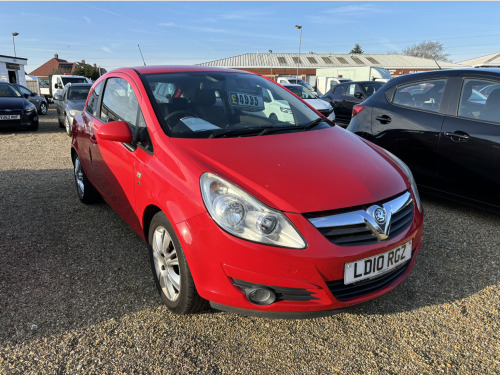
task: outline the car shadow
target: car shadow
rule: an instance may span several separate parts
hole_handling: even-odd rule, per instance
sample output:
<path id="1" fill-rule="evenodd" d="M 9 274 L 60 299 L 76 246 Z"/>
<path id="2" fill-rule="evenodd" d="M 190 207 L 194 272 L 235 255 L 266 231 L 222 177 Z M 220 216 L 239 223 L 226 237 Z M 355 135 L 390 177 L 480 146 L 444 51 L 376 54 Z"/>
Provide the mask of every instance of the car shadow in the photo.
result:
<path id="1" fill-rule="evenodd" d="M 162 306 L 153 281 L 146 245 L 114 211 L 104 202 L 92 205 L 83 205 L 78 199 L 71 169 L 19 170 L 0 171 L 0 196 L 2 239 L 0 243 L 0 343 L 13 342 L 31 337 L 46 336 L 89 326 L 137 312 Z M 470 296 L 498 282 L 498 269 L 491 269 L 491 259 L 498 256 L 498 230 L 500 217 L 477 210 L 425 198 L 423 202 L 425 210 L 424 243 L 415 267 L 406 281 L 385 296 L 351 311 L 355 314 L 387 314 L 418 309 L 422 307 L 453 302 Z M 495 234 L 484 239 L 469 229 L 471 224 L 484 227 L 485 233 Z"/>

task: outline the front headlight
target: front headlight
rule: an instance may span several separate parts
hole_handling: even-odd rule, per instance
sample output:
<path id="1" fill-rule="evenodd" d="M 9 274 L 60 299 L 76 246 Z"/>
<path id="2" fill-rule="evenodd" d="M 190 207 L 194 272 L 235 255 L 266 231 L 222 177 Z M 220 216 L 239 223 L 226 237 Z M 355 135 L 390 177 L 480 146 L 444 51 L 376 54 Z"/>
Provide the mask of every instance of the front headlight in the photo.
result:
<path id="1" fill-rule="evenodd" d="M 69 113 L 71 117 L 75 117 L 81 113 L 83 111 L 77 110 L 70 110 Z"/>
<path id="2" fill-rule="evenodd" d="M 29 101 L 26 105 L 25 103 L 24 110 L 27 112 L 31 112 L 36 109 L 35 105 L 30 102 Z"/>
<path id="3" fill-rule="evenodd" d="M 280 110 L 285 113 L 290 114 L 292 114 L 292 110 L 290 108 L 280 107 Z"/>
<path id="4" fill-rule="evenodd" d="M 418 191 L 417 186 L 412 173 L 408 166 L 400 159 L 396 156 L 390 152 L 384 149 L 384 150 L 388 155 L 392 157 L 395 162 L 399 164 L 399 165 L 405 172 L 409 178 L 411 185 L 415 198 L 417 206 L 419 211 L 422 212 L 421 202 L 420 199 Z"/>
<path id="5" fill-rule="evenodd" d="M 224 230 L 237 237 L 254 242 L 283 247 L 298 249 L 306 248 L 306 243 L 297 230 L 284 214 L 267 206 L 239 188 L 223 179 L 211 173 L 204 173 L 200 179 L 201 190 L 204 203 L 213 220 Z"/>

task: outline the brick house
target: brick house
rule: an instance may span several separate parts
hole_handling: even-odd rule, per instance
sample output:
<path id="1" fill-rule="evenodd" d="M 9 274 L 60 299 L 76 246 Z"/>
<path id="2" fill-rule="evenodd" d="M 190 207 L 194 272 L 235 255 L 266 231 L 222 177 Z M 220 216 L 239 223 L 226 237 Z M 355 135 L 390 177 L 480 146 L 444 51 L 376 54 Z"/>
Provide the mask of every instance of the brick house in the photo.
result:
<path id="1" fill-rule="evenodd" d="M 54 57 L 33 71 L 28 74 L 36 76 L 42 80 L 48 80 L 49 75 L 53 74 L 53 70 L 59 70 L 60 74 L 72 74 L 76 67 L 77 67 L 77 63 L 73 62 L 69 62 L 63 59 L 59 59 L 58 54 L 54 54 Z"/>

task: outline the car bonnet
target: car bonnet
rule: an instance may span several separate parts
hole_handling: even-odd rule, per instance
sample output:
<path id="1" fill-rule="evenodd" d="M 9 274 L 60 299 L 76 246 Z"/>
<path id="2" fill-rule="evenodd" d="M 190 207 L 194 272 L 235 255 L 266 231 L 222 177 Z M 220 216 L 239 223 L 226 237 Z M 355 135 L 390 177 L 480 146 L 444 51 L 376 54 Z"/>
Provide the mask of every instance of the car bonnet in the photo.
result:
<path id="1" fill-rule="evenodd" d="M 243 189 L 269 206 L 283 211 L 303 213 L 337 209 L 373 203 L 395 195 L 407 189 L 407 183 L 400 172 L 391 165 L 376 148 L 371 147 L 358 137 L 337 127 L 324 129 L 273 135 L 232 138 L 198 139 L 188 138 L 171 138 L 172 142 L 194 163 L 204 172 L 214 173 Z"/>

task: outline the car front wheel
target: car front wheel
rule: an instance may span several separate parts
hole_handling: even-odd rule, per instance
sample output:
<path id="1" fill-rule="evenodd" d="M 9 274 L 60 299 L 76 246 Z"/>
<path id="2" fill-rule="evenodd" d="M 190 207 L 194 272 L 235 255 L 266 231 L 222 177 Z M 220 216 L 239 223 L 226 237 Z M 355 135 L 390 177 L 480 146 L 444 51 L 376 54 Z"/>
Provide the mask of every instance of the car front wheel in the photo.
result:
<path id="1" fill-rule="evenodd" d="M 65 119 L 65 125 L 66 131 L 69 137 L 70 136 L 71 138 L 72 134 L 72 127 L 69 121 L 68 116 L 66 116 Z"/>
<path id="2" fill-rule="evenodd" d="M 148 239 L 151 265 L 156 285 L 161 297 L 163 301 L 170 310 L 177 314 L 187 314 L 199 311 L 206 307 L 207 302 L 198 295 L 195 285 L 180 243 L 170 222 L 163 212 L 159 212 L 153 218 L 150 227 Z"/>
<path id="3" fill-rule="evenodd" d="M 47 104 L 45 102 L 41 102 L 43 103 L 40 103 L 40 109 L 39 113 L 43 115 L 46 115 L 47 113 Z"/>

